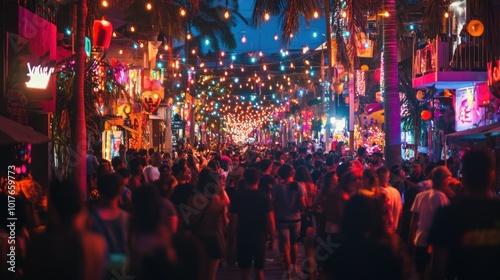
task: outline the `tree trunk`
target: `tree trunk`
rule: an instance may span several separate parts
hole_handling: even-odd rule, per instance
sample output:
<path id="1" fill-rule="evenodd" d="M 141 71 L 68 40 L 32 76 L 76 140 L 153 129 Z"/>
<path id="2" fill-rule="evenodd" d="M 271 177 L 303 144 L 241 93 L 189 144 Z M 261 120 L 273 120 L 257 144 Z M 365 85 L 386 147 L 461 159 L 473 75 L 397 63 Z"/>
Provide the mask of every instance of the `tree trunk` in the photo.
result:
<path id="1" fill-rule="evenodd" d="M 85 68 L 85 61 L 86 57 L 85 48 L 85 37 L 87 10 L 87 5 L 86 0 L 78 0 L 77 5 L 77 14 L 75 14 L 73 20 L 77 20 L 77 26 L 75 42 L 76 44 L 76 54 L 75 75 L 73 93 L 72 99 L 73 113 L 71 124 L 71 150 L 73 154 L 71 165 L 72 163 L 71 177 L 75 182 L 79 184 L 82 191 L 83 199 L 87 199 L 86 165 L 86 129 L 84 105 L 84 90 Z"/>
<path id="2" fill-rule="evenodd" d="M 399 164 L 402 162 L 401 151 L 401 129 L 400 100 L 398 86 L 398 63 L 397 40 L 397 28 L 396 5 L 396 0 L 384 0 L 384 10 L 389 13 L 389 16 L 384 18 L 383 37 L 384 42 L 383 53 L 384 65 L 383 69 L 384 77 L 384 86 L 383 90 L 385 99 L 385 144 L 386 166 L 390 167 L 395 164 Z"/>
<path id="3" fill-rule="evenodd" d="M 326 74 L 326 78 L 324 79 L 325 87 L 322 92 L 322 115 L 326 115 L 324 139 L 325 148 L 324 152 L 328 153 L 330 150 L 330 129 L 329 120 L 331 116 L 327 114 L 326 107 L 326 94 L 330 94 L 331 97 L 334 94 L 330 92 L 328 84 L 332 82 L 332 68 L 333 64 L 332 57 L 332 47 L 331 30 L 330 13 L 331 9 L 330 4 L 330 0 L 325 0 L 325 18 L 326 30 L 327 52 L 327 61 L 328 61 Z M 333 116 L 336 118 L 335 106 Z M 323 59 L 320 64 L 323 65 Z M 322 59 L 323 57 L 323 51 L 322 53 Z"/>

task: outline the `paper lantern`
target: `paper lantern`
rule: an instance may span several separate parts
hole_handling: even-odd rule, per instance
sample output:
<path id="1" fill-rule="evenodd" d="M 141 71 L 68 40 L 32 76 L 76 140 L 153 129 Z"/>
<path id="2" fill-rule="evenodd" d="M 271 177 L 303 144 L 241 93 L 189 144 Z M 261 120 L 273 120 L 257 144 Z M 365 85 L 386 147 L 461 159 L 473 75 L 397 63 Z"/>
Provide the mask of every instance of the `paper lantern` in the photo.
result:
<path id="1" fill-rule="evenodd" d="M 484 24 L 479 20 L 471 20 L 467 25 L 467 31 L 471 36 L 478 37 L 482 35 L 484 31 Z"/>
<path id="2" fill-rule="evenodd" d="M 385 109 L 383 108 L 383 103 L 370 103 L 365 106 L 365 110 L 366 114 L 370 115 L 371 114 L 377 111 Z"/>
<path id="3" fill-rule="evenodd" d="M 112 24 L 110 22 L 103 19 L 104 20 L 94 20 L 93 29 L 93 43 L 95 47 L 100 47 L 104 49 L 108 49 L 109 47 L 112 36 L 113 30 Z"/>
<path id="4" fill-rule="evenodd" d="M 344 84 L 340 82 L 337 82 L 333 83 L 333 86 L 334 90 L 337 94 L 341 94 L 342 93 L 344 88 Z"/>
<path id="5" fill-rule="evenodd" d="M 422 90 L 417 90 L 416 95 L 417 100 L 419 101 L 423 101 L 424 99 L 424 94 Z"/>
<path id="6" fill-rule="evenodd" d="M 487 82 L 482 82 L 484 83 L 480 83 L 476 84 L 474 89 L 478 106 L 481 107 L 485 107 L 489 105 L 490 101 L 493 97 L 490 91 L 490 89 Z"/>
<path id="7" fill-rule="evenodd" d="M 363 71 L 368 71 L 369 69 L 369 67 L 365 64 L 366 65 L 363 65 L 359 68 Z"/>
<path id="8" fill-rule="evenodd" d="M 380 83 L 381 77 L 381 69 L 379 68 L 377 68 L 374 73 L 374 78 L 377 83 Z"/>
<path id="9" fill-rule="evenodd" d="M 422 110 L 421 115 L 422 120 L 427 121 L 431 119 L 432 115 L 430 111 L 428 110 Z"/>

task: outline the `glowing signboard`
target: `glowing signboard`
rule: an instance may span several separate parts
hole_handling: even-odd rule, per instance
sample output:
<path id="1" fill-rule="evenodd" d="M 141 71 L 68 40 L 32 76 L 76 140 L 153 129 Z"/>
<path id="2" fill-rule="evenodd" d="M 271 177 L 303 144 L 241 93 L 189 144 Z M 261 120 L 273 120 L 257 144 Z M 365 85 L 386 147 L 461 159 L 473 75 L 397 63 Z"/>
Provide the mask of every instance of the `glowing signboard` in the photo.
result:
<path id="1" fill-rule="evenodd" d="M 466 88 L 461 88 L 456 90 L 456 100 L 455 109 L 456 113 L 455 118 L 456 131 L 461 131 L 467 129 L 473 128 L 475 124 L 479 123 L 481 119 L 481 113 L 477 104 L 475 94 L 474 87 L 470 87 Z"/>
<path id="2" fill-rule="evenodd" d="M 29 71 L 27 75 L 28 77 L 29 75 L 30 79 L 27 83 L 26 81 L 26 85 L 28 88 L 39 89 L 46 89 L 49 82 L 50 76 L 54 73 L 55 69 L 54 67 L 43 67 L 40 65 L 32 67 L 31 66 L 29 62 L 27 64 Z"/>
<path id="3" fill-rule="evenodd" d="M 92 47 L 91 40 L 87 37 L 85 37 L 85 52 L 88 58 L 89 57 L 91 56 L 91 51 Z"/>

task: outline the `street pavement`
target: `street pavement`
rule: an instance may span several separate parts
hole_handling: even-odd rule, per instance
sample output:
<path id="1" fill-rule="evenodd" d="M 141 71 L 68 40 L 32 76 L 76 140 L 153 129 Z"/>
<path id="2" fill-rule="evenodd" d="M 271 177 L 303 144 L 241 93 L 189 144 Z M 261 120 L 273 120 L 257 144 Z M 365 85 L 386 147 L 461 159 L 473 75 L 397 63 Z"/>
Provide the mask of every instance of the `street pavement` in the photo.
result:
<path id="1" fill-rule="evenodd" d="M 266 262 L 264 268 L 264 276 L 266 280 L 286 280 L 285 269 L 282 261 L 280 255 L 278 248 L 277 247 L 272 251 L 268 251 L 266 257 Z M 227 265 L 225 261 L 223 261 L 221 266 L 219 267 L 217 275 L 217 280 L 236 280 L 241 279 L 241 273 L 236 263 L 234 266 Z M 304 258 L 304 251 L 303 244 L 299 242 L 299 255 L 298 264 L 300 268 L 303 262 Z M 297 280 L 308 279 L 300 271 L 299 274 L 292 274 L 292 279 Z M 250 279 L 255 279 L 255 275 L 254 275 L 252 270 Z"/>
<path id="2" fill-rule="evenodd" d="M 268 251 L 266 257 L 266 262 L 264 268 L 264 276 L 265 280 L 287 280 L 283 263 L 282 262 L 278 248 L 277 247 L 272 251 Z M 237 280 L 241 279 L 241 274 L 240 270 L 236 264 L 231 266 L 227 264 L 224 259 L 218 270 L 217 276 L 217 280 Z M 299 257 L 298 261 L 299 269 L 300 270 L 303 263 L 305 257 L 303 244 L 299 242 Z M 299 274 L 292 274 L 292 280 L 305 280 L 309 278 L 299 270 Z M 412 266 L 412 270 L 409 276 L 409 280 L 418 280 L 418 275 L 414 271 Z M 250 279 L 254 280 L 255 276 L 252 269 Z M 410 263 L 413 264 L 413 259 Z"/>

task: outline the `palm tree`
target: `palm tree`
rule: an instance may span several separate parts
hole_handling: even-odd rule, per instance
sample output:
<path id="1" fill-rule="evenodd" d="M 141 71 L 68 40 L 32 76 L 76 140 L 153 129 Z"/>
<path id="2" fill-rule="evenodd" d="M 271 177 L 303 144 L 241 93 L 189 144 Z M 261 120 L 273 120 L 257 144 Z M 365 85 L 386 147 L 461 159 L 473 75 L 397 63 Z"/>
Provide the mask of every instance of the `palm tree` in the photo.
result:
<path id="1" fill-rule="evenodd" d="M 398 60 L 397 46 L 398 42 L 398 35 L 396 7 L 396 0 L 383 0 L 383 7 L 389 16 L 384 19 L 383 48 L 385 86 L 386 146 L 386 159 L 388 165 L 397 164 L 401 162 L 401 141 L 400 114 L 397 66 Z M 281 16 L 282 36 L 282 44 L 289 44 L 291 34 L 299 30 L 299 15 L 303 16 L 307 23 L 311 18 L 314 11 L 321 6 L 322 1 L 276 0 L 256 0 L 252 17 L 252 26 L 259 26 L 263 21 L 265 13 Z M 365 31 L 367 11 L 380 12 L 380 1 L 368 0 L 348 0 L 346 5 L 342 7 L 351 16 L 348 27 L 351 34 L 356 34 L 361 31 Z M 358 69 L 355 42 L 355 36 L 351 36 L 346 43 L 338 25 L 334 31 L 338 49 L 337 61 L 349 70 Z M 334 0 L 334 6 L 333 16 L 340 6 L 340 1 Z M 337 14 L 337 24 L 340 16 Z"/>
<path id="2" fill-rule="evenodd" d="M 76 44 L 76 54 L 75 77 L 72 100 L 73 102 L 73 111 L 71 123 L 71 147 L 73 155 L 73 161 L 71 167 L 71 177 L 75 182 L 79 184 L 83 195 L 83 199 L 87 199 L 86 165 L 86 155 L 87 141 L 84 103 L 85 58 L 86 60 L 85 46 L 85 37 L 87 10 L 87 0 L 79 0 L 77 3 L 77 13 L 74 14 L 73 21 L 76 22 L 76 36 L 75 40 Z"/>
<path id="3" fill-rule="evenodd" d="M 310 0 L 306 1 L 300 0 L 256 0 L 253 9 L 251 25 L 254 27 L 259 27 L 265 20 L 266 12 L 271 16 L 280 16 L 280 25 L 282 29 L 281 43 L 286 46 L 290 43 L 291 35 L 298 33 L 300 28 L 299 24 L 301 16 L 303 16 L 307 26 L 310 20 L 314 18 L 314 13 L 319 11 L 323 6 L 323 0 Z"/>
<path id="4" fill-rule="evenodd" d="M 384 92 L 385 104 L 384 108 L 385 120 L 385 142 L 386 164 L 389 167 L 395 164 L 400 164 L 402 160 L 401 153 L 401 117 L 400 98 L 398 84 L 398 60 L 397 37 L 396 4 L 396 0 L 384 0 L 384 8 L 388 15 L 384 20 L 383 34 L 384 46 L 383 44 L 384 74 Z"/>

